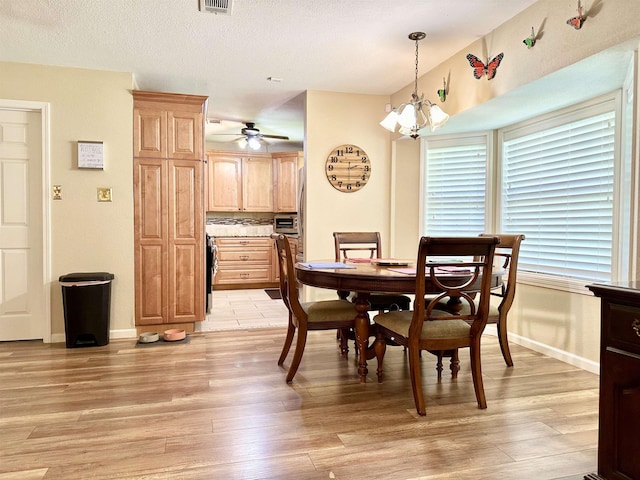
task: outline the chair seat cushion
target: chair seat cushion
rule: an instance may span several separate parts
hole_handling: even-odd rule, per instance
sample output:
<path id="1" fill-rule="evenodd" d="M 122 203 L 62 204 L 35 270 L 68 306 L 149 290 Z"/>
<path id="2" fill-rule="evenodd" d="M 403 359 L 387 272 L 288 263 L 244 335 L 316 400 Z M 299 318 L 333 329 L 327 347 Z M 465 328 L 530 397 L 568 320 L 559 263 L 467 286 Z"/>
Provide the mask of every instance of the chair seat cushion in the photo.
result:
<path id="1" fill-rule="evenodd" d="M 470 325 L 463 320 L 455 318 L 449 319 L 445 319 L 450 315 L 445 312 L 433 310 L 432 315 L 440 318 L 436 320 L 423 321 L 421 339 L 433 339 L 456 338 L 470 335 Z M 377 324 L 390 330 L 404 337 L 408 337 L 413 311 L 394 311 L 375 316 L 373 320 Z"/>
<path id="2" fill-rule="evenodd" d="M 308 317 L 308 322 L 311 323 L 343 321 L 353 321 L 357 314 L 357 312 L 354 304 L 345 300 L 328 300 L 324 301 L 308 302 L 300 304 Z"/>

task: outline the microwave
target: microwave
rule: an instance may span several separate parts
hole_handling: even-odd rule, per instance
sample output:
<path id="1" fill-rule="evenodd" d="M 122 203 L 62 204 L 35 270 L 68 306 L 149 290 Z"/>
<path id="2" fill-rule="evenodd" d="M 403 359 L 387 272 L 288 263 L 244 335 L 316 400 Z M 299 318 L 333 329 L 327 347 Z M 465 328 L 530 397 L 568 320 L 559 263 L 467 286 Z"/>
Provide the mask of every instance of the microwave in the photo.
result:
<path id="1" fill-rule="evenodd" d="M 289 234 L 298 234 L 298 228 L 297 215 L 289 215 L 278 215 L 274 216 L 274 232 L 278 233 Z"/>

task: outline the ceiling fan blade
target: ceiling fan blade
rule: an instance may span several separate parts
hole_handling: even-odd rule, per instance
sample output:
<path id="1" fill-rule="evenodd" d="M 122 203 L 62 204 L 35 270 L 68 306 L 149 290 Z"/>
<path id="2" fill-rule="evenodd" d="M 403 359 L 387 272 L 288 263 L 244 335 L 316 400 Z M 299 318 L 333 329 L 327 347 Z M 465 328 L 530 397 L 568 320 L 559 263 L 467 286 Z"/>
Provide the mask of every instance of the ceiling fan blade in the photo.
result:
<path id="1" fill-rule="evenodd" d="M 289 140 L 289 137 L 285 136 L 275 135 L 262 134 L 260 135 L 264 138 L 278 139 L 283 140 Z"/>

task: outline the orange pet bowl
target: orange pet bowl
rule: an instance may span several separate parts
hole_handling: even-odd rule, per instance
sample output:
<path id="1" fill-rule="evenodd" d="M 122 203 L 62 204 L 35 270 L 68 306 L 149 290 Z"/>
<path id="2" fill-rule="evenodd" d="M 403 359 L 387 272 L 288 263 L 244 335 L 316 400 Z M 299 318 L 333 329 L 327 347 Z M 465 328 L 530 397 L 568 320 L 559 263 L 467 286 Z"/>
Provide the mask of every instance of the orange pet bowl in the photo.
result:
<path id="1" fill-rule="evenodd" d="M 182 340 L 186 338 L 186 333 L 184 329 L 170 329 L 164 331 L 164 335 L 163 337 L 165 341 L 177 341 Z"/>

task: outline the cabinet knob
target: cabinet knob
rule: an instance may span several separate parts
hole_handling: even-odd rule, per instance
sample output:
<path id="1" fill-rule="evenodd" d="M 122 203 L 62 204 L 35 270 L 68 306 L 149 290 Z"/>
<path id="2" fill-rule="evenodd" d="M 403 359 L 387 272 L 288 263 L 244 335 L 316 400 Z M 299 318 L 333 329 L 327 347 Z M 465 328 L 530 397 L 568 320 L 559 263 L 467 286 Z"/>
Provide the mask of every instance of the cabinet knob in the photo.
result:
<path id="1" fill-rule="evenodd" d="M 635 319 L 633 323 L 632 324 L 632 329 L 635 331 L 636 335 L 640 337 L 640 319 Z"/>

